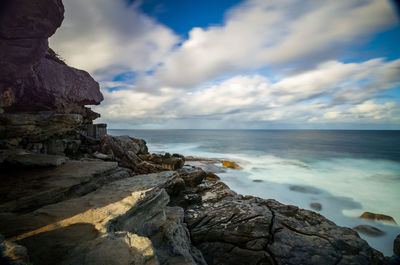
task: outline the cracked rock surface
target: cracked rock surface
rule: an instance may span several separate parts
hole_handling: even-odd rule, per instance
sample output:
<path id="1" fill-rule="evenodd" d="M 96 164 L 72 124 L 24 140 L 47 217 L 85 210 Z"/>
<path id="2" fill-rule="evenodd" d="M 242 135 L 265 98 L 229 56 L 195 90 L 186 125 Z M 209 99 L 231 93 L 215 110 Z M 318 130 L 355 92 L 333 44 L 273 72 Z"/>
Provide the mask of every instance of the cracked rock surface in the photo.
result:
<path id="1" fill-rule="evenodd" d="M 215 183 L 207 182 L 202 184 L 193 192 L 201 196 L 201 202 L 187 207 L 185 213 L 185 219 L 191 234 L 193 244 L 202 252 L 207 264 L 325 264 L 386 264 L 385 259 L 381 253 L 372 248 L 351 229 L 338 226 L 321 215 L 311 211 L 303 210 L 291 205 L 284 205 L 274 200 L 266 200 L 250 196 L 235 195 L 224 183 Z"/>

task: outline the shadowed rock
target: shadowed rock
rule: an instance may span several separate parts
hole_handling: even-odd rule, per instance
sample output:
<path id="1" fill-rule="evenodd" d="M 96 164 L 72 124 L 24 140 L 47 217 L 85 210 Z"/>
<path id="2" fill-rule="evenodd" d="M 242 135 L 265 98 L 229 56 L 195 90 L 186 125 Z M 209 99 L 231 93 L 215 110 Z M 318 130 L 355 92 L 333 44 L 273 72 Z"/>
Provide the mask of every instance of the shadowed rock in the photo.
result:
<path id="1" fill-rule="evenodd" d="M 319 203 L 310 203 L 310 207 L 315 210 L 317 211 L 321 211 L 322 209 L 322 205 Z"/>
<path id="2" fill-rule="evenodd" d="M 395 238 L 394 243 L 393 250 L 396 255 L 400 256 L 400 234 Z"/>
<path id="3" fill-rule="evenodd" d="M 353 229 L 357 231 L 358 232 L 371 236 L 377 237 L 380 236 L 382 236 L 386 233 L 381 230 L 375 227 L 368 225 L 359 225 L 353 228 Z"/>
<path id="4" fill-rule="evenodd" d="M 366 242 L 360 238 L 356 232 L 350 229 L 337 226 L 319 214 L 289 205 L 284 205 L 274 200 L 265 200 L 251 196 L 243 196 L 232 193 L 226 185 L 222 186 L 218 183 L 204 188 L 202 183 L 195 192 L 201 196 L 202 201 L 186 208 L 185 217 L 195 246 L 200 249 L 208 264 L 333 264 L 386 264 L 382 254 L 368 246 Z"/>
<path id="5" fill-rule="evenodd" d="M 303 186 L 293 185 L 288 188 L 292 191 L 303 193 L 314 194 L 320 194 L 321 192 L 321 191 L 315 188 L 311 187 Z"/>

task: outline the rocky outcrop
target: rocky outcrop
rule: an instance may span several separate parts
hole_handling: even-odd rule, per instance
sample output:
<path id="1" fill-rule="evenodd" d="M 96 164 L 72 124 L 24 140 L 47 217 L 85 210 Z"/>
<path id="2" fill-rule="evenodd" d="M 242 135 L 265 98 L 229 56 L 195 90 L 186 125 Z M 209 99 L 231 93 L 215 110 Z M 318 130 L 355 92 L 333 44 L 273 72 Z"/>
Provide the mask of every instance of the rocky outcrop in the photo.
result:
<path id="1" fill-rule="evenodd" d="M 12 111 L 55 110 L 68 112 L 68 107 L 99 104 L 103 98 L 99 90 L 98 83 L 93 80 L 88 73 L 67 66 L 50 59 L 48 55 L 48 39 L 62 23 L 64 10 L 61 0 L 35 0 L 27 2 L 20 0 L 15 1 L 7 0 L 1 5 L 0 28 L 0 55 L 2 59 L 0 65 L 0 93 L 3 103 L 2 108 Z"/>
<path id="2" fill-rule="evenodd" d="M 381 236 L 385 234 L 383 231 L 375 227 L 368 225 L 359 225 L 353 228 L 353 229 L 358 232 L 361 233 L 371 236 L 376 237 Z"/>
<path id="3" fill-rule="evenodd" d="M 274 200 L 266 200 L 250 196 L 243 196 L 235 194 L 223 183 L 213 183 L 207 182 L 198 186 L 192 193 L 201 196 L 201 203 L 195 203 L 187 207 L 185 211 L 185 221 L 188 225 L 193 243 L 202 252 L 207 264 L 385 264 L 385 260 L 382 254 L 368 246 L 366 242 L 360 238 L 356 232 L 348 228 L 339 227 L 319 214 L 289 205 L 284 205 Z"/>
<path id="4" fill-rule="evenodd" d="M 236 194 L 214 174 L 221 169 L 214 165 L 222 162 L 225 167 L 241 169 L 235 162 L 213 159 L 189 160 L 204 168 L 207 172 L 193 165 L 184 167 L 185 158 L 177 154 L 148 154 L 146 141 L 126 136 L 105 136 L 105 124 L 93 128 L 92 121 L 99 116 L 84 106 L 98 104 L 103 100 L 98 84 L 86 72 L 67 66 L 48 46 L 47 40 L 61 24 L 64 10 L 61 0 L 5 0 L 0 3 L 0 124 L 0 177 L 0 232 L 6 239 L 0 238 L 0 261 L 17 264 L 113 264 L 307 264 L 386 264 L 382 254 L 373 249 L 351 229 L 339 227 L 319 214 L 275 201 Z M 293 191 L 313 193 L 319 192 L 305 187 L 296 186 Z M 394 251 L 398 255 L 398 240 Z"/>
<path id="5" fill-rule="evenodd" d="M 99 152 L 94 153 L 93 156 L 104 160 L 113 160 L 117 161 L 121 167 L 126 167 L 132 169 L 134 173 L 140 174 L 153 173 L 168 170 L 176 170 L 183 167 L 185 161 L 183 155 L 175 154 L 171 155 L 167 152 L 165 155 L 149 154 L 145 141 L 127 136 L 115 136 L 105 135 L 100 141 Z"/>
<path id="6" fill-rule="evenodd" d="M 393 218 L 393 217 L 386 215 L 382 214 L 378 214 L 369 212 L 365 212 L 358 218 L 369 220 L 381 221 L 388 222 L 396 224 L 396 222 Z"/>
<path id="7" fill-rule="evenodd" d="M 172 155 L 168 153 L 163 154 L 165 155 L 153 154 L 147 154 L 139 156 L 144 160 L 160 165 L 165 168 L 171 170 L 176 170 L 182 168 L 185 162 L 185 157 L 179 154 L 174 154 Z"/>
<path id="8" fill-rule="evenodd" d="M 225 264 L 387 264 L 382 254 L 372 248 L 352 229 L 339 227 L 319 214 L 288 205 L 284 205 L 274 200 L 266 200 L 250 196 L 238 195 L 222 182 L 218 182 L 216 177 L 207 178 L 208 174 L 199 168 L 186 166 L 176 171 L 164 171 L 150 174 L 132 175 L 128 169 L 118 167 L 117 162 L 89 161 L 68 161 L 61 166 L 30 170 L 21 169 L 7 171 L 0 181 L 0 231 L 9 241 L 27 247 L 32 263 L 39 264 Z M 132 145 L 129 149 L 138 152 L 145 149 Z"/>
<path id="9" fill-rule="evenodd" d="M 79 133 L 85 130 L 85 125 L 91 123 L 98 115 L 85 106 L 99 104 L 103 99 L 98 84 L 87 72 L 70 67 L 54 59 L 54 54 L 50 53 L 47 40 L 62 23 L 64 10 L 61 0 L 35 0 L 29 1 L 15 0 L 4 0 L 0 6 L 0 79 L 0 148 L 22 148 L 44 153 L 76 153 L 80 143 Z"/>
<path id="10" fill-rule="evenodd" d="M 66 157 L 64 156 L 53 155 L 41 154 L 34 153 L 23 150 L 0 150 L 0 168 L 27 168 L 50 167 L 55 167 L 59 166 L 67 161 Z"/>
<path id="11" fill-rule="evenodd" d="M 191 244 L 190 235 L 183 220 L 184 212 L 182 208 L 168 206 L 170 199 L 166 191 L 180 190 L 176 183 L 181 179 L 178 173 L 171 171 L 142 175 L 131 176 L 125 169 L 117 167 L 116 163 L 97 161 L 70 161 L 60 167 L 41 170 L 35 172 L 29 171 L 11 172 L 9 177 L 1 180 L 0 187 L 6 187 L 12 192 L 1 198 L 0 211 L 0 231 L 11 242 L 23 245 L 28 249 L 33 264 L 174 264 L 205 264 L 202 254 Z M 30 177 L 30 182 L 26 181 Z"/>

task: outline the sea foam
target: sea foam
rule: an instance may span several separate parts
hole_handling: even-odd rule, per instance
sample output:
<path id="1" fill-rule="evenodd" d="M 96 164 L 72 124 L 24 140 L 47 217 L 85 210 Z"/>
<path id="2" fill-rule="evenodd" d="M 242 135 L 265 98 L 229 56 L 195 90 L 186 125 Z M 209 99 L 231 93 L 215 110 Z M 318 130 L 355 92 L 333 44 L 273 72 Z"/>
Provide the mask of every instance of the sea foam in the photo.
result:
<path id="1" fill-rule="evenodd" d="M 155 145 L 149 144 L 150 152 L 168 152 L 194 156 L 226 159 L 238 162 L 243 169 L 242 171 L 228 169 L 223 173 L 218 174 L 225 183 L 232 189 L 240 194 L 257 196 L 263 198 L 273 198 L 283 203 L 295 205 L 305 209 L 314 210 L 310 207 L 310 203 L 318 203 L 322 205 L 320 213 L 338 225 L 352 228 L 361 224 L 367 224 L 376 227 L 385 232 L 385 236 L 373 237 L 360 233 L 361 237 L 367 241 L 371 246 L 379 250 L 388 256 L 392 256 L 393 240 L 400 232 L 400 227 L 396 225 L 363 220 L 358 218 L 363 212 L 368 211 L 392 216 L 396 221 L 400 223 L 400 209 L 399 205 L 400 199 L 400 164 L 392 161 L 372 159 L 340 158 L 333 158 L 317 160 L 307 163 L 299 160 L 287 159 L 271 155 L 257 153 L 251 154 L 234 153 L 236 154 L 207 152 L 201 149 L 199 145 L 182 143 Z M 292 187 L 303 187 L 297 189 Z"/>

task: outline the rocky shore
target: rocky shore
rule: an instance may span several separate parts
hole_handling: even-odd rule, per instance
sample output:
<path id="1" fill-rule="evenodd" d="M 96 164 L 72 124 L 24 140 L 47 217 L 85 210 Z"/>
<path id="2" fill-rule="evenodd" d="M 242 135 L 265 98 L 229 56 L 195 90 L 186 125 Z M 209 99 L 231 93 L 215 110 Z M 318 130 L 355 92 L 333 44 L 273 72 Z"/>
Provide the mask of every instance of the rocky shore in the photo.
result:
<path id="1" fill-rule="evenodd" d="M 0 154 L 0 264 L 216 264 L 394 264 L 400 260 L 400 236 L 394 241 L 394 257 L 385 257 L 361 239 L 355 230 L 338 226 L 317 213 L 275 201 L 237 194 L 220 180 L 212 159 L 198 159 L 177 154 L 149 154 L 145 140 L 124 136 L 115 137 L 106 134 L 106 124 L 92 124 L 99 115 L 86 106 L 100 104 L 103 99 L 98 83 L 86 72 L 70 67 L 60 60 L 48 46 L 48 39 L 62 23 L 64 10 L 61 0 L 5 0 L 0 7 Z M 233 169 L 240 167 L 227 161 L 220 161 Z M 189 159 L 192 165 L 184 164 Z"/>

